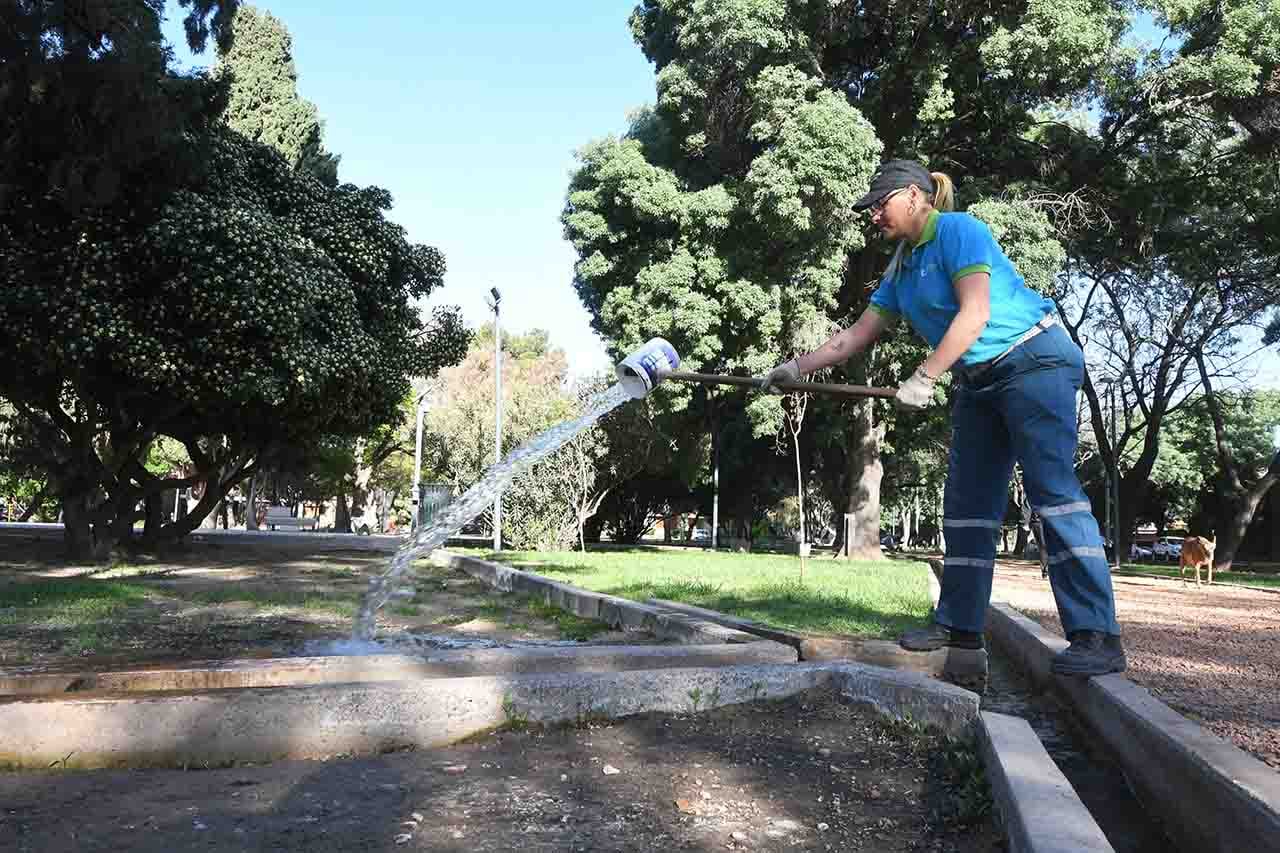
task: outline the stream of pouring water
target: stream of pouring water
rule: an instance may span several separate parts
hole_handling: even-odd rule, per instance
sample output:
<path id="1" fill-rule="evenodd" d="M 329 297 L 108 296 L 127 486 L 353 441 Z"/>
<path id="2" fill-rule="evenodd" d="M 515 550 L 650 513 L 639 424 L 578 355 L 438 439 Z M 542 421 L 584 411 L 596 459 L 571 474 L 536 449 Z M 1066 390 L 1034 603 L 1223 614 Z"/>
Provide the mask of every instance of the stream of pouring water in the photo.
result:
<path id="1" fill-rule="evenodd" d="M 376 628 L 377 611 L 393 597 L 413 597 L 414 589 L 404 584 L 405 576 L 414 561 L 428 554 L 492 504 L 497 493 L 518 474 L 560 447 L 599 418 L 631 397 L 620 383 L 590 398 L 583 416 L 555 426 L 520 446 L 487 470 L 480 480 L 453 502 L 429 525 L 421 528 L 394 555 L 387 570 L 371 580 L 360 610 L 355 619 L 352 640 L 365 643 L 372 641 Z"/>

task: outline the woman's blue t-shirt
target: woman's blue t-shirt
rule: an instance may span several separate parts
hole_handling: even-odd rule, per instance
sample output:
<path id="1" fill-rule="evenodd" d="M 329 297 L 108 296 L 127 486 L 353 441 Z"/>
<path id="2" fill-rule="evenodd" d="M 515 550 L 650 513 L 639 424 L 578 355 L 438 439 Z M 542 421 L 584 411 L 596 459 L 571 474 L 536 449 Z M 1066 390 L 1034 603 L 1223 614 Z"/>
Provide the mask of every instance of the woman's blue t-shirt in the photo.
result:
<path id="1" fill-rule="evenodd" d="M 884 314 L 905 317 L 911 325 L 933 348 L 938 346 L 959 309 L 953 283 L 962 276 L 985 271 L 990 275 L 990 319 L 980 336 L 961 357 L 962 364 L 974 364 L 993 359 L 1008 350 L 1029 329 L 1055 308 L 1052 301 L 1030 289 L 1000 248 L 986 224 L 967 213 L 932 213 L 919 241 L 909 253 L 904 253 L 896 275 L 887 274 L 871 298 L 871 307 Z"/>

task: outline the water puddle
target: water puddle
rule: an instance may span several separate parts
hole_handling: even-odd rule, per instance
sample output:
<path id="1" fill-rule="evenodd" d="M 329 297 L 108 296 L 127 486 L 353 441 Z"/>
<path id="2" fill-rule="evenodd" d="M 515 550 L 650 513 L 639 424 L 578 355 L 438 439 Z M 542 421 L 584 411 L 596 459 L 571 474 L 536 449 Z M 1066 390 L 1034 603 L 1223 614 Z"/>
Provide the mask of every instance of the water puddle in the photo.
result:
<path id="1" fill-rule="evenodd" d="M 1052 696 L 1041 691 L 1005 657 L 992 653 L 989 646 L 990 671 L 988 688 L 982 699 L 982 709 L 1021 718 L 1027 721 L 1095 819 L 1117 853 L 1167 853 L 1178 850 L 1164 833 L 1157 821 L 1146 812 L 1129 787 L 1120 767 L 1091 742 L 1089 735 L 1072 717 L 1069 710 Z"/>
<path id="2" fill-rule="evenodd" d="M 498 640 L 482 637 L 470 637 L 416 632 L 382 636 L 374 640 L 361 640 L 351 639 L 308 642 L 299 653 L 303 656 L 362 655 L 412 655 L 444 650 L 505 649 L 522 649 L 568 647 L 582 647 L 582 643 L 576 640 Z"/>

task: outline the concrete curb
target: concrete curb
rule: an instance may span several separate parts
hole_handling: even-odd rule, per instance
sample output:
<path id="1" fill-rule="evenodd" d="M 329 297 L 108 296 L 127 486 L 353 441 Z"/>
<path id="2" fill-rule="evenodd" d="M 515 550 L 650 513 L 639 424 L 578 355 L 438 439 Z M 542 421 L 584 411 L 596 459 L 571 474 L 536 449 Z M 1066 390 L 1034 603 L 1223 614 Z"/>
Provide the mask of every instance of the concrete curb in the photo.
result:
<path id="1" fill-rule="evenodd" d="M 1119 674 L 1080 680 L 1055 676 L 1048 671 L 1052 656 L 1068 644 L 1005 603 L 992 603 L 987 624 L 993 638 L 1039 685 L 1051 687 L 1069 703 L 1075 713 L 1105 744 L 1145 806 L 1161 818 L 1169 835 L 1186 851 L 1280 851 L 1280 773 L 1169 708 L 1144 689 Z"/>
<path id="2" fill-rule="evenodd" d="M 644 645 L 563 646 L 540 648 L 509 648 L 431 651 L 422 656 L 390 655 L 333 656 L 219 661 L 195 661 L 169 667 L 99 672 L 70 669 L 54 672 L 33 668 L 0 669 L 0 696 L 50 696 L 96 692 L 148 692 L 300 686 L 343 683 L 362 683 L 476 676 L 563 672 L 587 673 L 653 669 L 751 665 L 794 662 L 794 652 L 777 643 L 761 641 L 752 643 L 666 646 Z"/>
<path id="3" fill-rule="evenodd" d="M 1114 853 L 1114 849 L 1070 784 L 1051 758 L 1029 724 L 1021 718 L 986 712 L 980 716 L 979 744 L 989 780 L 1008 839 L 1011 853 Z"/>
<path id="4" fill-rule="evenodd" d="M 73 768 L 210 765 L 374 753 L 401 748 L 442 746 L 504 725 L 526 723 L 555 724 L 649 712 L 691 712 L 751 701 L 781 698 L 829 685 L 848 701 L 869 705 L 884 713 L 936 726 L 952 734 L 972 733 L 977 723 L 978 697 L 972 693 L 919 676 L 857 665 L 778 664 L 770 665 L 630 671 L 618 673 L 496 676 L 69 699 L 28 698 L 0 700 L 0 768 Z"/>
<path id="5" fill-rule="evenodd" d="M 646 630 L 663 639 L 684 643 L 703 644 L 754 643 L 759 641 L 755 635 L 675 611 L 605 594 L 582 589 L 535 574 L 473 557 L 455 554 L 443 550 L 432 553 L 431 560 L 438 565 L 461 570 L 501 591 L 518 592 L 541 597 L 545 602 L 586 618 L 597 619 L 622 630 Z"/>
<path id="6" fill-rule="evenodd" d="M 798 668 L 827 668 L 839 674 L 838 691 L 848 701 L 873 707 L 884 715 L 898 719 L 906 719 L 939 729 L 954 737 L 967 738 L 974 736 L 980 708 L 980 696 L 973 692 L 918 673 L 893 670 L 857 663 L 836 663 L 832 664 L 796 664 Z"/>
<path id="7" fill-rule="evenodd" d="M 648 603 L 654 606 L 683 613 L 797 648 L 801 661 L 851 661 L 885 668 L 917 672 L 937 677 L 947 677 L 967 684 L 985 679 L 988 669 L 986 650 L 942 649 L 927 653 L 905 651 L 896 641 L 869 640 L 835 636 L 811 636 L 787 631 L 746 619 L 691 605 L 651 598 Z"/>
<path id="8" fill-rule="evenodd" d="M 776 628 L 748 619 L 697 606 L 661 599 L 651 598 L 645 603 L 649 606 L 675 611 L 689 616 L 787 645 L 800 650 L 804 635 L 794 632 Z"/>

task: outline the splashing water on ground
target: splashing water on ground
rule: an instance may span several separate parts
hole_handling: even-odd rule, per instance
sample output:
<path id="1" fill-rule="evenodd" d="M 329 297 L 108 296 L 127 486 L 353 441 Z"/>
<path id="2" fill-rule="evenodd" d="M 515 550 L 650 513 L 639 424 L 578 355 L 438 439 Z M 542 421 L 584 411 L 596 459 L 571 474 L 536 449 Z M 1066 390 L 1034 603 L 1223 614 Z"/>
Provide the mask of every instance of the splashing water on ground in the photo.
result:
<path id="1" fill-rule="evenodd" d="M 360 610 L 355 619 L 352 638 L 356 643 L 373 641 L 378 610 L 395 597 L 412 598 L 414 590 L 404 585 L 405 577 L 414 561 L 430 553 L 493 503 L 496 495 L 520 473 L 560 447 L 599 418 L 631 397 L 619 383 L 588 400 L 585 415 L 555 426 L 512 451 L 507 457 L 487 470 L 480 480 L 455 501 L 431 524 L 418 530 L 394 555 L 387 570 L 371 580 Z"/>

